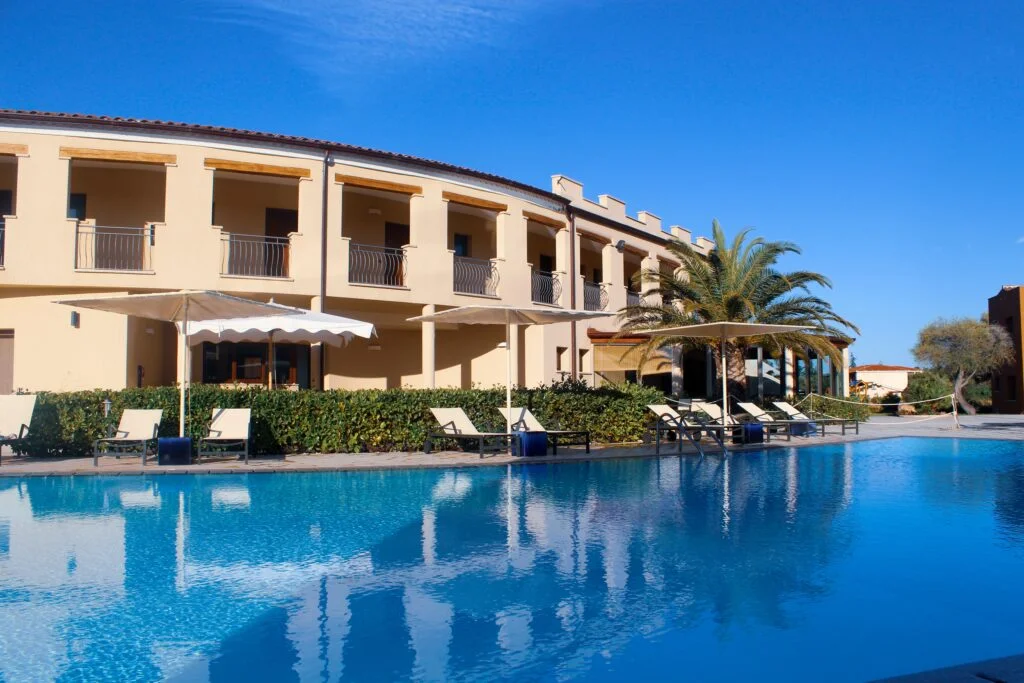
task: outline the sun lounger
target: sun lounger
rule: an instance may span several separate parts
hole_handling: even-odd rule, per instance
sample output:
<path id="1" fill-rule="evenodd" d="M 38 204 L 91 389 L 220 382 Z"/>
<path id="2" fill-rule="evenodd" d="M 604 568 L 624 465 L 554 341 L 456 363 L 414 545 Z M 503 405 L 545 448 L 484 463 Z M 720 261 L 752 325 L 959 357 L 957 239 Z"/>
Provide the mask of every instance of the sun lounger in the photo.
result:
<path id="1" fill-rule="evenodd" d="M 737 402 L 737 406 L 753 419 L 762 424 L 770 434 L 772 431 L 785 433 L 787 440 L 791 440 L 793 435 L 792 422 L 787 420 L 781 421 L 774 418 L 768 413 L 754 403 L 746 402 Z"/>
<path id="2" fill-rule="evenodd" d="M 730 415 L 726 417 L 721 407 L 717 404 L 704 401 L 694 400 L 691 404 L 691 409 L 705 415 L 714 423 L 734 428 L 735 432 L 741 434 L 743 443 L 748 443 L 748 435 L 744 427 L 744 423 Z M 762 431 L 766 440 L 770 442 L 772 434 L 781 432 L 786 435 L 787 440 L 791 440 L 792 436 L 787 424 L 768 424 L 759 422 L 762 426 Z"/>
<path id="3" fill-rule="evenodd" d="M 582 439 L 588 454 L 590 450 L 590 431 L 558 430 L 547 430 L 527 408 L 512 407 L 510 416 L 506 407 L 499 407 L 499 411 L 512 426 L 512 432 L 517 431 L 521 427 L 528 432 L 545 432 L 552 447 L 552 454 L 557 455 L 558 442 L 563 439 L 578 445 Z"/>
<path id="4" fill-rule="evenodd" d="M 27 435 L 37 398 L 35 394 L 12 394 L 0 396 L 0 446 L 15 444 L 24 439 Z"/>
<path id="5" fill-rule="evenodd" d="M 840 425 L 842 433 L 844 436 L 848 427 L 852 424 L 855 434 L 859 434 L 859 421 L 854 419 L 834 418 L 826 418 L 822 419 L 809 417 L 787 402 L 781 401 L 776 401 L 772 403 L 783 413 L 789 421 L 804 421 L 813 422 L 819 425 L 821 430 L 821 434 L 824 435 L 826 425 Z"/>
<path id="6" fill-rule="evenodd" d="M 98 457 L 102 454 L 112 454 L 119 458 L 122 455 L 141 456 L 143 466 L 145 466 L 149 444 L 156 440 L 163 411 L 159 409 L 125 409 L 122 414 L 118 428 L 111 436 L 94 441 L 94 466 L 98 466 Z"/>
<path id="7" fill-rule="evenodd" d="M 461 408 L 430 408 L 442 431 L 428 433 L 424 446 L 424 453 L 430 453 L 432 449 L 432 443 L 435 438 L 462 441 L 476 442 L 479 455 L 483 457 L 487 442 L 500 441 L 503 448 L 510 444 L 511 434 L 503 432 L 480 432 Z"/>
<path id="8" fill-rule="evenodd" d="M 208 435 L 200 440 L 198 446 L 198 457 L 209 455 L 226 455 L 241 456 L 248 463 L 251 428 L 251 409 L 219 409 L 215 408 L 212 412 L 212 417 Z"/>
<path id="9" fill-rule="evenodd" d="M 698 442 L 701 435 L 706 434 L 716 442 L 723 451 L 727 450 L 724 442 L 725 438 L 725 431 L 730 428 L 720 425 L 704 425 L 692 423 L 670 406 L 666 404 L 650 404 L 646 407 L 658 416 L 656 427 L 656 453 L 660 453 L 661 436 L 663 432 L 673 431 L 677 432 L 677 440 L 680 452 L 681 450 L 683 437 L 689 441 L 703 454 L 703 450 Z"/>

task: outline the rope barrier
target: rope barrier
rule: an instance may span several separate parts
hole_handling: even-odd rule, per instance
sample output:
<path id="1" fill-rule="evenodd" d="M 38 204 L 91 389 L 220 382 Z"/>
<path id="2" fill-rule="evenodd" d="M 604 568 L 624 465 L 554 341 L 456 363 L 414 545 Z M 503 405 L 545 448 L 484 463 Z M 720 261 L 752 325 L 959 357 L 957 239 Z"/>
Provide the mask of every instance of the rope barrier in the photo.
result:
<path id="1" fill-rule="evenodd" d="M 856 405 L 889 407 L 903 405 L 914 405 L 954 398 L 954 394 L 945 395 L 930 399 L 909 402 L 907 401 L 901 401 L 893 403 L 868 403 L 860 401 L 852 401 L 839 398 L 811 393 L 793 405 L 797 406 L 812 398 L 819 398 L 831 401 Z"/>

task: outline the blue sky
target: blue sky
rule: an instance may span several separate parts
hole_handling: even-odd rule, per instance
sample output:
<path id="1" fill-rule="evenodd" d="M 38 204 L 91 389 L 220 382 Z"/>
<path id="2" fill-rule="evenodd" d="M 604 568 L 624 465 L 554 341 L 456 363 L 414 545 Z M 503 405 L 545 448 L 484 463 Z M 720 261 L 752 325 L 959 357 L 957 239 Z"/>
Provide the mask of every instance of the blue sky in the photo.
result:
<path id="1" fill-rule="evenodd" d="M 0 3 L 2 106 L 177 120 L 314 136 L 434 158 L 500 174 L 546 188 L 553 172 L 583 181 L 588 197 L 607 192 L 626 201 L 631 214 L 643 208 L 704 235 L 716 216 L 730 232 L 748 226 L 767 238 L 794 240 L 805 252 L 786 265 L 822 271 L 835 281 L 829 300 L 863 330 L 853 350 L 859 362 L 907 363 L 917 329 L 938 316 L 978 316 L 1002 284 L 1024 282 L 1024 121 L 1023 2 L 756 1 L 675 2 L 554 0 L 335 0 L 185 0 L 174 3 L 58 2 Z"/>

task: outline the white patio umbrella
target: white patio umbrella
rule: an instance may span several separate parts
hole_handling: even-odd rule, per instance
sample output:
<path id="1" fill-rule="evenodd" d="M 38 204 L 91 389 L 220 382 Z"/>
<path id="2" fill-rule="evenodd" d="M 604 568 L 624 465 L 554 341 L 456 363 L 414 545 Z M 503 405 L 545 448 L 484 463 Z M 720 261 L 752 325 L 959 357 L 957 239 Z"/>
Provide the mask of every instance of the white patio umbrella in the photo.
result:
<path id="1" fill-rule="evenodd" d="M 54 303 L 169 322 L 179 323 L 179 336 L 183 351 L 182 385 L 180 393 L 179 436 L 184 436 L 186 411 L 185 398 L 190 379 L 190 358 L 187 331 L 189 321 L 238 317 L 283 315 L 292 309 L 208 290 L 183 290 L 179 291 L 150 294 L 125 294 L 96 296 L 58 300 Z"/>
<path id="2" fill-rule="evenodd" d="M 272 304 L 286 310 L 281 315 L 189 321 L 188 336 L 192 343 L 213 342 L 268 342 L 271 367 L 269 378 L 270 387 L 273 387 L 273 351 L 275 343 L 325 343 L 340 347 L 346 345 L 354 336 L 368 339 L 376 334 L 373 324 L 345 317 Z"/>
<path id="3" fill-rule="evenodd" d="M 581 311 L 542 307 L 520 307 L 500 305 L 469 305 L 450 309 L 430 314 L 408 318 L 412 322 L 437 322 L 448 323 L 505 325 L 506 337 L 507 378 L 506 387 L 506 431 L 511 432 L 511 390 L 513 381 L 512 374 L 511 325 L 539 325 L 606 317 L 616 315 L 610 312 Z"/>
<path id="4" fill-rule="evenodd" d="M 646 334 L 657 337 L 718 338 L 720 342 L 720 351 L 722 362 L 723 422 L 728 422 L 729 412 L 727 374 L 725 367 L 725 348 L 727 340 L 742 337 L 762 336 L 801 331 L 811 329 L 805 326 L 735 322 L 712 322 L 683 326 L 644 330 L 637 330 L 636 334 Z"/>

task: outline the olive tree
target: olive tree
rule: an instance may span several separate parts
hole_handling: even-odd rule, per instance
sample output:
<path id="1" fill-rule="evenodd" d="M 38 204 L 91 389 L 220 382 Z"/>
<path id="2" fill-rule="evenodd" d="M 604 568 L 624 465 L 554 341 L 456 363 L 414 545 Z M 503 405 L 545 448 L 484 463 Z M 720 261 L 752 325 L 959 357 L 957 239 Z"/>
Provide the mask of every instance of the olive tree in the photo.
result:
<path id="1" fill-rule="evenodd" d="M 962 409 L 970 415 L 977 411 L 964 397 L 964 388 L 977 375 L 991 372 L 1014 358 L 1014 351 L 1010 336 L 1001 326 L 967 318 L 949 320 L 939 319 L 924 327 L 918 334 L 918 341 L 912 352 L 917 361 L 951 378 L 955 398 Z"/>

